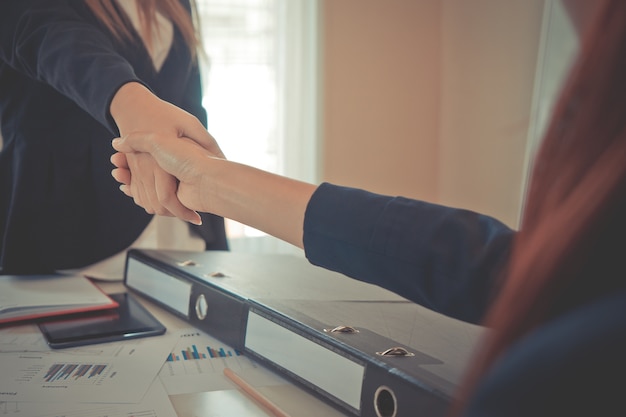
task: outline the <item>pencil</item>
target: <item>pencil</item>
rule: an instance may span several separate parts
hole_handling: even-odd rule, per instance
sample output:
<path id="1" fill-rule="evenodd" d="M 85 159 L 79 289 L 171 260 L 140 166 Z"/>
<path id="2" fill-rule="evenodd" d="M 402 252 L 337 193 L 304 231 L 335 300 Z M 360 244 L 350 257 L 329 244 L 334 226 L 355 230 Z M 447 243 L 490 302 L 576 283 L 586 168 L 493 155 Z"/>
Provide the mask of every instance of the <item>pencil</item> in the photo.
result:
<path id="1" fill-rule="evenodd" d="M 279 417 L 291 417 L 287 413 L 283 411 L 276 405 L 248 383 L 244 380 L 231 369 L 229 368 L 224 368 L 223 373 L 227 377 L 248 394 L 256 401 L 263 406 L 269 410 L 274 416 Z"/>

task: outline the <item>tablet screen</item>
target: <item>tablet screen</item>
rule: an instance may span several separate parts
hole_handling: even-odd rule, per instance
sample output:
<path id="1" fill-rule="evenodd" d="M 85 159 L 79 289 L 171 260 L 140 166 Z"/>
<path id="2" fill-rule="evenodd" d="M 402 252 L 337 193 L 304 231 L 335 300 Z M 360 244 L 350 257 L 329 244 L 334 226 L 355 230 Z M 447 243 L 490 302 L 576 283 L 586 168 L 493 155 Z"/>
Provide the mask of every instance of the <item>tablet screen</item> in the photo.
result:
<path id="1" fill-rule="evenodd" d="M 110 294 L 110 297 L 119 303 L 119 307 L 94 314 L 87 314 L 75 317 L 43 322 L 38 325 L 47 340 L 49 346 L 53 348 L 61 348 L 116 341 L 162 334 L 167 330 L 158 320 L 129 293 Z"/>

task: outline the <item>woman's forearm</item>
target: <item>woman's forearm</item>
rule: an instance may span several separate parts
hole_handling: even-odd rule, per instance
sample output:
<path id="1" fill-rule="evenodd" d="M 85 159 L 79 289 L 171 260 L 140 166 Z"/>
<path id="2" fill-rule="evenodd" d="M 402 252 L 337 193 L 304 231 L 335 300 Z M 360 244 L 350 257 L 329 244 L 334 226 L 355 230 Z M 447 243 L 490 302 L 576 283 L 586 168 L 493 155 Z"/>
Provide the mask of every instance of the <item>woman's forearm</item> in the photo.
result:
<path id="1" fill-rule="evenodd" d="M 207 172 L 203 177 L 208 192 L 204 194 L 206 209 L 215 214 L 232 219 L 260 230 L 302 248 L 304 214 L 308 203 L 317 186 L 284 177 L 231 161 L 216 158 L 211 160 L 211 164 L 206 164 Z"/>

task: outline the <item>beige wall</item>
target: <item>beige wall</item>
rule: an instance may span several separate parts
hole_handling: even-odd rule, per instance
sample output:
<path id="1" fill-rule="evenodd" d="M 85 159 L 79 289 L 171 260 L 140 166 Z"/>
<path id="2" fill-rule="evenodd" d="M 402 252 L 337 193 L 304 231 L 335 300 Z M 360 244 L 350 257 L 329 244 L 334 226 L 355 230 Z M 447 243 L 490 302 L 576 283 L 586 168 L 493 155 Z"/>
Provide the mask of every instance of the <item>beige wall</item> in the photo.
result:
<path id="1" fill-rule="evenodd" d="M 511 225 L 516 225 L 520 201 L 524 156 L 544 0 L 390 0 L 324 0 L 321 9 L 322 41 L 322 112 L 321 179 L 395 195 L 403 195 L 472 209 L 494 215 Z"/>
<path id="2" fill-rule="evenodd" d="M 323 105 L 322 109 L 323 129 L 322 165 L 323 179 L 344 184 L 366 188 L 379 192 L 431 199 L 436 196 L 437 184 L 433 180 L 437 172 L 436 150 L 438 145 L 441 64 L 440 9 L 438 2 L 406 0 L 381 1 L 373 0 L 328 0 L 323 5 L 322 19 L 324 39 L 322 49 Z"/>

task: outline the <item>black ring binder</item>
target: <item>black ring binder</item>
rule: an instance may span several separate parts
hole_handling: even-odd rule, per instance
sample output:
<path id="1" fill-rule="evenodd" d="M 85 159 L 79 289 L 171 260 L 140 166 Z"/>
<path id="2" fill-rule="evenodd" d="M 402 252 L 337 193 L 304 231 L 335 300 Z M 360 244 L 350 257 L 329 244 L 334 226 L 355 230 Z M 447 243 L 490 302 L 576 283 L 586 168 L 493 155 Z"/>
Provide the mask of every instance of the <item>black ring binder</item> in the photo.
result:
<path id="1" fill-rule="evenodd" d="M 484 329 L 439 315 L 387 291 L 311 265 L 305 259 L 290 255 L 249 254 L 217 251 L 193 252 L 134 249 L 128 252 L 124 283 L 127 287 L 151 299 L 188 322 L 282 374 L 344 412 L 364 417 L 444 416 L 474 345 Z"/>

